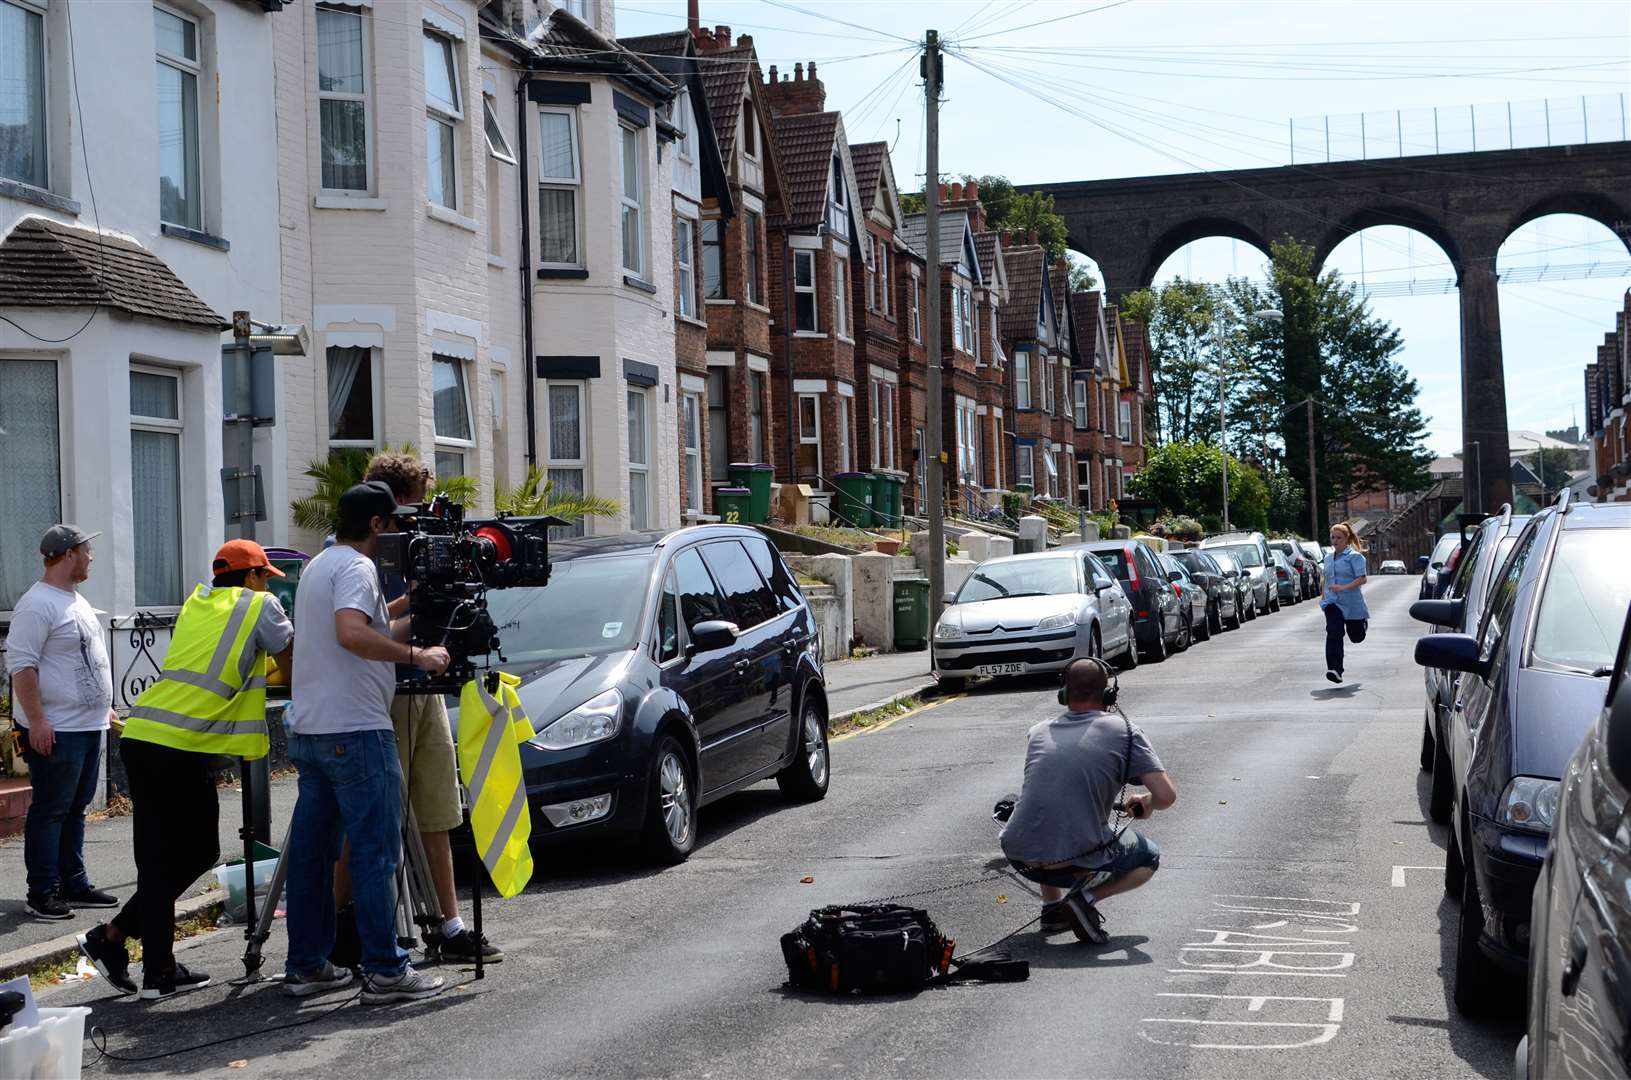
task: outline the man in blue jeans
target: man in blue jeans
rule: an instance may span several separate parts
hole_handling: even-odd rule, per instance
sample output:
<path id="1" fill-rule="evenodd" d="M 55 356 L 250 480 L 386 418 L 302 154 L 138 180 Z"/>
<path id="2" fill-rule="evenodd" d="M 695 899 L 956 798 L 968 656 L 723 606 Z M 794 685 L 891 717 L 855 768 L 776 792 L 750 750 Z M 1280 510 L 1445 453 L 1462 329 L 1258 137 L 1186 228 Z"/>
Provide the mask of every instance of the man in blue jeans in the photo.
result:
<path id="1" fill-rule="evenodd" d="M 6 642 L 6 657 L 13 688 L 15 714 L 33 791 L 25 823 L 24 857 L 27 880 L 26 910 L 37 919 L 70 920 L 75 909 L 119 907 L 117 898 L 93 887 L 83 860 L 84 814 L 95 795 L 103 740 L 113 717 L 111 672 L 100 623 L 90 605 L 76 590 L 89 577 L 92 558 L 91 542 L 97 535 L 65 523 L 48 528 L 39 544 L 45 567 L 41 578 L 16 603 Z"/>
<path id="2" fill-rule="evenodd" d="M 401 773 L 390 711 L 397 663 L 411 664 L 433 674 L 444 671 L 450 659 L 441 647 L 417 648 L 407 644 L 409 619 L 390 620 L 374 560 L 380 534 L 393 528 L 396 515 L 414 512 L 398 505 L 388 486 L 376 480 L 349 488 L 338 501 L 337 542 L 304 566 L 296 598 L 292 701 L 288 717 L 289 755 L 299 772 L 297 801 L 291 823 L 287 864 L 287 927 L 286 994 L 304 996 L 348 984 L 352 975 L 327 961 L 335 940 L 333 866 L 340 853 L 342 835 L 349 839 L 349 868 L 360 945 L 364 1004 L 422 999 L 440 992 L 444 980 L 416 973 L 395 938 L 395 878 L 401 845 Z"/>

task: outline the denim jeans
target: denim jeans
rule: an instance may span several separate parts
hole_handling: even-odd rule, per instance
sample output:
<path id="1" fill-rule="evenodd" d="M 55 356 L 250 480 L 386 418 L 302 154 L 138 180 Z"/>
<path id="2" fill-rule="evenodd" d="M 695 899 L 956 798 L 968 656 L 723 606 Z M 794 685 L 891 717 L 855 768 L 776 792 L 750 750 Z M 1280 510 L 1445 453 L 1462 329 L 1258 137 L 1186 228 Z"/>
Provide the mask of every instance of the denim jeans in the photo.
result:
<path id="1" fill-rule="evenodd" d="M 96 792 L 104 731 L 78 732 L 55 732 L 55 744 L 50 755 L 37 754 L 24 738 L 24 759 L 30 771 L 31 800 L 25 823 L 24 856 L 29 897 L 40 897 L 56 893 L 71 894 L 89 891 L 92 887 L 83 859 L 84 815 Z"/>
<path id="2" fill-rule="evenodd" d="M 401 773 L 393 731 L 385 729 L 329 735 L 289 735 L 289 757 L 298 769 L 298 794 L 290 829 L 287 858 L 287 974 L 307 976 L 320 971 L 336 941 L 332 868 L 340 853 L 342 836 L 349 840 L 349 865 L 363 971 L 392 977 L 404 971 L 409 955 L 396 943 L 396 878 L 401 842 Z"/>

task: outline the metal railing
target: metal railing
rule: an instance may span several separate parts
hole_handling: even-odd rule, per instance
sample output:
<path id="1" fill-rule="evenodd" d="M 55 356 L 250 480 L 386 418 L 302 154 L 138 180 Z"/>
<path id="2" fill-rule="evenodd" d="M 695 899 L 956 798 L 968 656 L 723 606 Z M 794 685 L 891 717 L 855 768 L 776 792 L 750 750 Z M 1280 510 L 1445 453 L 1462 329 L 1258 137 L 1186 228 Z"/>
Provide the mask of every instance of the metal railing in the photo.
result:
<path id="1" fill-rule="evenodd" d="M 1288 121 L 1288 149 L 1290 164 L 1382 159 L 1480 151 L 1521 149 L 1627 140 L 1631 133 L 1627 94 L 1602 93 L 1575 96 L 1295 118 Z"/>

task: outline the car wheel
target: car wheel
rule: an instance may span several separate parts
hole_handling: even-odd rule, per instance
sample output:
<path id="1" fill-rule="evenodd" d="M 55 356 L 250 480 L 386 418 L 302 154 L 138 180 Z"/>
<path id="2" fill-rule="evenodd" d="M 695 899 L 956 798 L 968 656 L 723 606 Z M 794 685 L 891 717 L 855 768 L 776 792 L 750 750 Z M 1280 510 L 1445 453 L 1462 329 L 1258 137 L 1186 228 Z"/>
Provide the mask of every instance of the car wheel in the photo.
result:
<path id="1" fill-rule="evenodd" d="M 1102 641 L 1099 629 L 1095 626 L 1091 632 L 1089 648 L 1089 656 L 1099 659 L 1103 659 Z"/>
<path id="2" fill-rule="evenodd" d="M 1237 630 L 1241 627 L 1243 618 L 1241 609 L 1242 603 L 1237 596 L 1233 610 L 1232 616 L 1222 624 L 1224 629 L 1233 631 Z"/>
<path id="3" fill-rule="evenodd" d="M 1452 774 L 1453 764 L 1443 739 L 1434 739 L 1434 747 L 1428 809 L 1430 820 L 1441 825 L 1450 820 L 1451 808 L 1454 787 Z"/>
<path id="4" fill-rule="evenodd" d="M 1152 643 L 1144 658 L 1157 662 L 1164 661 L 1168 655 L 1168 648 L 1165 634 L 1158 622 L 1152 638 Z"/>
<path id="5" fill-rule="evenodd" d="M 1135 631 L 1129 622 L 1127 637 L 1127 647 L 1119 659 L 1119 664 L 1122 670 L 1126 671 L 1136 669 L 1140 661 L 1139 649 Z"/>
<path id="6" fill-rule="evenodd" d="M 1204 611 L 1199 625 L 1194 634 L 1195 640 L 1204 641 L 1210 640 L 1213 633 L 1213 610 L 1209 605 Z"/>
<path id="7" fill-rule="evenodd" d="M 967 689 L 969 682 L 968 678 L 954 677 L 939 677 L 938 682 L 939 693 L 946 694 L 962 693 Z"/>
<path id="8" fill-rule="evenodd" d="M 645 833 L 645 848 L 655 861 L 670 864 L 682 863 L 694 849 L 696 838 L 696 809 L 695 786 L 689 758 L 680 743 L 672 736 L 663 736 L 657 743 L 649 784 Z"/>
<path id="9" fill-rule="evenodd" d="M 1458 1010 L 1469 1017 L 1480 1018 L 1489 1014 L 1506 982 L 1504 974 L 1484 953 L 1479 943 L 1485 924 L 1483 910 L 1475 871 L 1463 875 L 1454 971 L 1453 994 Z"/>
<path id="10" fill-rule="evenodd" d="M 1174 643 L 1174 651 L 1179 652 L 1187 651 L 1194 641 L 1194 632 L 1191 612 L 1186 612 L 1182 627 Z"/>
<path id="11" fill-rule="evenodd" d="M 800 723 L 798 747 L 793 761 L 776 776 L 777 782 L 784 796 L 794 801 L 809 802 L 822 799 L 827 792 L 830 779 L 830 762 L 826 718 L 819 700 L 810 695 L 803 708 Z"/>
<path id="12" fill-rule="evenodd" d="M 1433 767 L 1435 752 L 1435 743 L 1431 727 L 1431 708 L 1430 704 L 1424 718 L 1419 763 L 1421 771 L 1430 773 Z"/>
<path id="13" fill-rule="evenodd" d="M 1462 892 L 1465 868 L 1461 854 L 1457 829 L 1452 827 L 1449 834 L 1446 852 L 1446 863 L 1444 881 L 1446 895 L 1459 900 Z"/>

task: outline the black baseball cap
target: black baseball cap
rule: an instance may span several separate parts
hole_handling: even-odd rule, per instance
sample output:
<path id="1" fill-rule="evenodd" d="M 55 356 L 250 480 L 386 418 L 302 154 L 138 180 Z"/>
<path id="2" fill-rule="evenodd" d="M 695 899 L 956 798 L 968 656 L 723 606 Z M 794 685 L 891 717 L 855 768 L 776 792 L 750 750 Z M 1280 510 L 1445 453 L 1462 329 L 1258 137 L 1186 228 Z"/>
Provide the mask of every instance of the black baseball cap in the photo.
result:
<path id="1" fill-rule="evenodd" d="M 365 527 L 374 516 L 386 517 L 413 515 L 417 512 L 415 508 L 398 504 L 388 484 L 382 481 L 375 480 L 362 482 L 346 490 L 337 501 L 338 523 L 342 534 L 355 532 Z"/>

